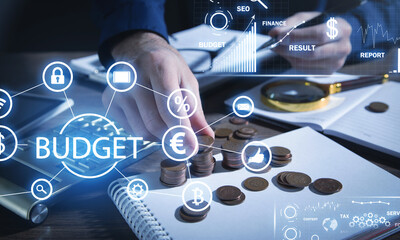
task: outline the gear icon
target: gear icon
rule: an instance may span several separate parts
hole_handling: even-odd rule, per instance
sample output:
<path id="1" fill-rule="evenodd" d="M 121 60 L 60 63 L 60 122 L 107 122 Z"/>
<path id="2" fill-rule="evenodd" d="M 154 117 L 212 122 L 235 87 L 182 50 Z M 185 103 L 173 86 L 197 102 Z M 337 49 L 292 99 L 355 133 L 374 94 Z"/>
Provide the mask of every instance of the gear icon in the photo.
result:
<path id="1" fill-rule="evenodd" d="M 388 221 L 386 221 L 385 224 L 386 227 L 390 227 L 391 223 Z"/>
<path id="2" fill-rule="evenodd" d="M 386 218 L 384 217 L 380 217 L 379 220 L 380 223 L 383 224 L 386 222 Z"/>
<path id="3" fill-rule="evenodd" d="M 143 192 L 144 190 L 142 185 L 138 183 L 139 184 L 134 184 L 132 188 L 131 189 L 132 193 L 137 196 L 140 196 Z"/>
<path id="4" fill-rule="evenodd" d="M 369 212 L 371 213 L 368 213 L 368 218 L 373 218 L 373 213 Z"/>
<path id="5" fill-rule="evenodd" d="M 359 222 L 358 226 L 361 228 L 364 228 L 365 227 L 365 223 L 363 222 Z"/>
<path id="6" fill-rule="evenodd" d="M 353 219 L 352 219 L 354 223 L 358 223 L 360 219 L 359 218 L 358 216 L 354 216 Z"/>
<path id="7" fill-rule="evenodd" d="M 368 227 L 371 227 L 373 224 L 373 220 L 371 219 L 369 219 L 365 222 Z"/>
<path id="8" fill-rule="evenodd" d="M 355 222 L 350 222 L 349 225 L 351 228 L 355 227 Z"/>

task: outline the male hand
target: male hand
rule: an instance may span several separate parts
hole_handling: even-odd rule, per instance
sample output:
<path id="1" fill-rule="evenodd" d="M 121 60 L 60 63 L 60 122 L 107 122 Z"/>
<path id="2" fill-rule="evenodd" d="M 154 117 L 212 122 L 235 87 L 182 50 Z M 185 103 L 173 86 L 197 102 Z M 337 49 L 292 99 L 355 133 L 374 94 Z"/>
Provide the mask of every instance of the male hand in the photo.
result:
<path id="1" fill-rule="evenodd" d="M 155 141 L 161 139 L 167 129 L 180 124 L 180 121 L 169 113 L 167 106 L 167 98 L 172 91 L 181 88 L 185 88 L 193 92 L 196 96 L 198 105 L 195 114 L 188 119 L 182 119 L 182 125 L 192 128 L 195 132 L 204 128 L 200 133 L 214 136 L 212 129 L 208 126 L 202 109 L 197 80 L 177 50 L 170 46 L 165 39 L 153 33 L 143 32 L 139 32 L 127 37 L 120 42 L 113 48 L 112 53 L 115 60 L 120 61 L 125 61 L 131 63 L 136 69 L 138 77 L 137 84 L 129 91 L 124 93 L 116 92 L 110 111 L 111 115 L 128 131 L 147 140 Z M 108 87 L 103 94 L 103 104 L 108 107 L 114 91 Z M 190 96 L 188 96 L 188 103 L 192 109 L 194 106 L 194 102 L 190 100 Z M 149 89 L 146 89 L 138 85 L 139 84 Z"/>
<path id="2" fill-rule="evenodd" d="M 342 18 L 336 17 L 337 23 L 335 26 L 338 30 L 338 36 L 334 39 L 330 39 L 326 33 L 328 30 L 326 23 L 310 27 L 302 28 L 293 30 L 285 39 L 281 44 L 274 48 L 274 51 L 289 61 L 293 68 L 310 73 L 321 74 L 330 74 L 341 68 L 345 62 L 352 49 L 350 39 L 352 29 L 349 23 Z M 311 19 L 319 14 L 319 12 L 300 12 L 286 19 L 286 26 L 282 27 L 276 27 L 269 32 L 269 35 L 281 39 L 289 32 L 292 27 L 302 22 Z M 304 44 L 315 45 L 315 51 L 309 52 L 299 52 L 289 51 L 289 46 L 294 44 Z"/>

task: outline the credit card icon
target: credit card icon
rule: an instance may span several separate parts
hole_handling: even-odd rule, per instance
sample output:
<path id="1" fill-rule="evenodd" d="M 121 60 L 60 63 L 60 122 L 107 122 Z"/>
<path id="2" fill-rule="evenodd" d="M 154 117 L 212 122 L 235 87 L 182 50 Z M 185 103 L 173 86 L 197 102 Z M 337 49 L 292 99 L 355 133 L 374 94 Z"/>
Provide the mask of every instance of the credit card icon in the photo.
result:
<path id="1" fill-rule="evenodd" d="M 246 104 L 237 104 L 237 110 L 244 111 L 250 111 L 250 104 L 244 103 Z"/>

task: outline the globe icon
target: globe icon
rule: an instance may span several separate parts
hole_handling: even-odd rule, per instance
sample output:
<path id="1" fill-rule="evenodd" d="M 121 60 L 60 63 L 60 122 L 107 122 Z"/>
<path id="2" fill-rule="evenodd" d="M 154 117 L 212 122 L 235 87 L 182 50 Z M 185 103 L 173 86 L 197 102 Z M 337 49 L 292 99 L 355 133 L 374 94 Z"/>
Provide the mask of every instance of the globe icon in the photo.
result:
<path id="1" fill-rule="evenodd" d="M 329 218 L 325 218 L 322 223 L 323 228 L 328 232 L 329 231 L 335 231 L 338 226 L 338 223 L 336 219 Z"/>

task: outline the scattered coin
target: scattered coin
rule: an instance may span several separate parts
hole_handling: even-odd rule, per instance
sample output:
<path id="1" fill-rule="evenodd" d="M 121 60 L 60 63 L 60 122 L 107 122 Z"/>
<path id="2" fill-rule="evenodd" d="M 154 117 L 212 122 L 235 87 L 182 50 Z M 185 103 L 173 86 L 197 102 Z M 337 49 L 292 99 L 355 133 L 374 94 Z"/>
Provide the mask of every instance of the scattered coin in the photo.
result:
<path id="1" fill-rule="evenodd" d="M 386 104 L 382 102 L 372 102 L 368 105 L 368 109 L 373 112 L 380 113 L 386 112 L 388 110 L 389 106 Z"/>
<path id="2" fill-rule="evenodd" d="M 229 201 L 224 201 L 222 200 L 220 201 L 226 205 L 238 205 L 242 203 L 242 201 L 243 203 L 246 197 L 244 193 L 242 191 L 238 199 L 233 200 Z"/>
<path id="3" fill-rule="evenodd" d="M 251 191 L 261 191 L 266 189 L 269 185 L 268 181 L 266 179 L 259 177 L 250 177 L 245 180 L 243 184 L 245 187 L 247 189 Z"/>
<path id="4" fill-rule="evenodd" d="M 242 193 L 240 189 L 234 186 L 230 186 L 229 185 L 225 186 L 222 186 L 217 189 L 216 193 L 218 198 L 222 201 L 231 201 L 239 199 L 239 198 L 241 194 Z"/>
<path id="5" fill-rule="evenodd" d="M 242 128 L 241 128 L 237 131 L 239 132 L 246 135 L 253 135 L 253 136 L 257 134 L 258 131 L 254 128 L 250 127 L 244 127 Z"/>
<path id="6" fill-rule="evenodd" d="M 270 148 L 271 152 L 274 156 L 281 157 L 287 157 L 290 153 L 291 155 L 291 151 L 288 149 L 284 147 L 278 146 L 274 146 Z"/>
<path id="7" fill-rule="evenodd" d="M 334 179 L 328 178 L 321 178 L 314 181 L 312 185 L 314 189 L 321 193 L 326 194 L 331 194 L 339 192 L 343 187 L 343 185 L 338 181 Z"/>
<path id="8" fill-rule="evenodd" d="M 226 128 L 217 128 L 215 131 L 215 136 L 218 138 L 224 138 L 228 139 L 230 135 L 234 132 L 230 129 Z"/>
<path id="9" fill-rule="evenodd" d="M 187 179 L 186 177 L 186 173 L 187 167 L 185 163 L 186 162 L 179 162 L 168 159 L 165 160 L 164 160 L 160 163 L 161 169 L 161 173 L 160 180 L 165 186 L 172 187 L 179 186 L 185 183 Z"/>
<path id="10" fill-rule="evenodd" d="M 248 123 L 249 122 L 245 119 L 236 117 L 232 117 L 231 119 L 230 117 L 230 122 L 235 125 L 247 125 Z"/>
<path id="11" fill-rule="evenodd" d="M 311 178 L 307 175 L 303 173 L 297 172 L 293 172 L 285 171 L 287 172 L 282 172 L 278 174 L 276 178 L 278 183 L 282 186 L 289 188 L 303 188 L 307 186 L 312 182 Z"/>

